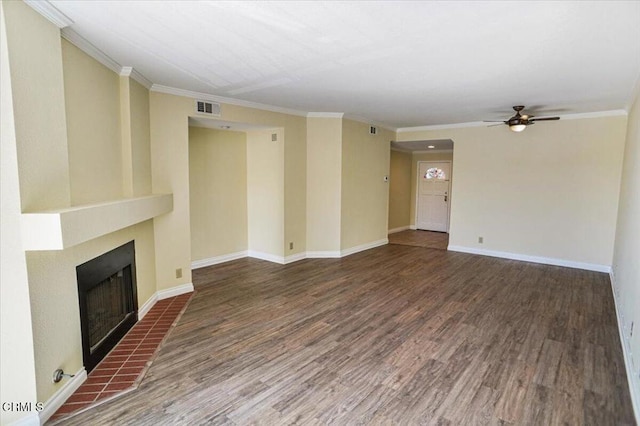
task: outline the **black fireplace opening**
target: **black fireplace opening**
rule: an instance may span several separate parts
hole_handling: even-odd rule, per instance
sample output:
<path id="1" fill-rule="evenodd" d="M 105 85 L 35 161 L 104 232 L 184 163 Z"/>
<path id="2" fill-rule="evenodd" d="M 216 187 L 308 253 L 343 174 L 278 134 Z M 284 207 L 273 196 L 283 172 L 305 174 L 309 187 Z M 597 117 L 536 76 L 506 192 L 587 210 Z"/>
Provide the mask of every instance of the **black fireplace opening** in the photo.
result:
<path id="1" fill-rule="evenodd" d="M 133 326 L 137 321 L 137 305 L 135 259 L 135 245 L 132 241 L 76 267 L 81 325 L 84 368 L 89 372 L 100 362 Z"/>

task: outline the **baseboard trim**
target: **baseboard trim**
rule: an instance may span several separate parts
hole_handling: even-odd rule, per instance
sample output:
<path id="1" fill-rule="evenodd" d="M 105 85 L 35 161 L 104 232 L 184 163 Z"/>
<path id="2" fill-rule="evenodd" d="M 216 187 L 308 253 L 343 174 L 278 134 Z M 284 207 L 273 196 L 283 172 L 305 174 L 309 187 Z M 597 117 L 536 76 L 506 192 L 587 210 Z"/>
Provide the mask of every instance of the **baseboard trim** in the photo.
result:
<path id="1" fill-rule="evenodd" d="M 171 288 L 158 291 L 153 294 L 138 310 L 138 320 L 142 320 L 152 307 L 160 300 L 176 296 L 187 293 L 193 292 L 194 288 L 192 283 L 187 283 Z"/>
<path id="2" fill-rule="evenodd" d="M 295 262 L 306 259 L 307 255 L 305 251 L 301 253 L 297 253 L 297 254 L 290 255 L 284 258 L 284 264 L 287 264 Z"/>
<path id="3" fill-rule="evenodd" d="M 411 225 L 410 224 L 409 229 L 413 230 L 417 230 L 417 226 L 415 225 Z"/>
<path id="4" fill-rule="evenodd" d="M 242 251 L 219 256 L 204 259 L 191 262 L 191 268 L 196 269 L 219 264 L 243 258 L 247 257 L 248 253 L 246 250 Z"/>
<path id="5" fill-rule="evenodd" d="M 625 325 L 624 314 L 619 303 L 620 297 L 618 293 L 618 288 L 615 281 L 615 274 L 613 269 L 609 272 L 612 293 L 613 295 L 620 341 L 622 348 L 624 362 L 630 395 L 636 423 L 640 425 L 640 378 L 633 374 L 633 361 L 629 337 Z"/>
<path id="6" fill-rule="evenodd" d="M 489 250 L 453 245 L 449 245 L 447 249 L 451 251 L 488 256 L 536 263 L 580 269 L 608 273 L 611 271 L 611 266 L 607 265 L 594 264 L 572 261 L 561 259 L 534 256 L 505 252 Z"/>
<path id="7" fill-rule="evenodd" d="M 245 252 L 239 252 L 207 259 L 195 261 L 191 263 L 191 267 L 195 269 L 218 264 L 247 257 L 263 260 L 284 265 L 288 264 L 309 258 L 340 258 L 366 250 L 388 244 L 388 238 L 383 239 L 360 245 L 339 251 L 308 251 L 294 254 L 285 257 L 257 251 L 249 250 Z"/>
<path id="8" fill-rule="evenodd" d="M 194 288 L 192 283 L 187 283 L 185 284 L 179 285 L 168 289 L 160 290 L 156 293 L 157 295 L 157 299 L 160 300 L 166 299 L 172 297 L 178 296 L 184 294 L 193 292 Z"/>
<path id="9" fill-rule="evenodd" d="M 155 304 L 158 300 L 158 295 L 156 291 L 138 310 L 138 320 L 142 320 L 144 317 Z"/>
<path id="10" fill-rule="evenodd" d="M 306 257 L 309 258 L 338 258 L 342 257 L 340 251 L 310 251 L 306 253 Z"/>
<path id="11" fill-rule="evenodd" d="M 391 229 L 388 230 L 388 234 L 391 234 L 400 232 L 411 229 L 409 225 L 405 226 L 404 226 Z"/>
<path id="12" fill-rule="evenodd" d="M 376 241 L 341 250 L 340 254 L 342 258 L 343 257 L 363 251 L 367 250 L 384 245 L 388 244 L 388 238 L 384 238 Z"/>
<path id="13" fill-rule="evenodd" d="M 39 414 L 39 420 L 40 424 L 44 424 L 66 401 L 84 382 L 87 378 L 87 373 L 83 365 L 79 371 L 75 373 L 74 377 L 70 378 L 66 383 L 45 402 L 43 409 Z"/>
<path id="14" fill-rule="evenodd" d="M 282 256 L 273 255 L 271 254 L 257 251 L 249 250 L 247 254 L 248 256 L 249 257 L 276 263 L 283 264 L 285 263 L 285 258 Z"/>

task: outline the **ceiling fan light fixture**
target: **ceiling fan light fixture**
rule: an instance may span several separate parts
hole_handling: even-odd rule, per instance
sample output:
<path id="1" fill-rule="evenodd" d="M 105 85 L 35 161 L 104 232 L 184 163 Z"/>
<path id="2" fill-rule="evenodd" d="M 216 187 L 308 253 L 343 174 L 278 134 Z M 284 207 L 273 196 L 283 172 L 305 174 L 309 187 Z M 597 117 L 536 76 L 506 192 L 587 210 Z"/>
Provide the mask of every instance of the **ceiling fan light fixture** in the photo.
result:
<path id="1" fill-rule="evenodd" d="M 525 131 L 526 126 L 525 124 L 515 124 L 509 126 L 510 130 L 514 132 L 522 132 L 524 129 Z"/>

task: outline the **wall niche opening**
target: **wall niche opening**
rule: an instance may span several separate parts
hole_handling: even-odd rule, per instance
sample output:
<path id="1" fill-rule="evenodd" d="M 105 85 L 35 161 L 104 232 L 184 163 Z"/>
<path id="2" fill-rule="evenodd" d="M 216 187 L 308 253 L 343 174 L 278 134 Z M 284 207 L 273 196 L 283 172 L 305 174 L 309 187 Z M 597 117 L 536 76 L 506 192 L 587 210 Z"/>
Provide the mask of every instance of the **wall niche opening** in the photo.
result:
<path id="1" fill-rule="evenodd" d="M 87 372 L 92 371 L 99 363 L 137 322 L 138 305 L 137 305 L 135 259 L 135 247 L 134 240 L 86 262 L 76 267 L 81 325 L 83 356 L 83 362 Z"/>

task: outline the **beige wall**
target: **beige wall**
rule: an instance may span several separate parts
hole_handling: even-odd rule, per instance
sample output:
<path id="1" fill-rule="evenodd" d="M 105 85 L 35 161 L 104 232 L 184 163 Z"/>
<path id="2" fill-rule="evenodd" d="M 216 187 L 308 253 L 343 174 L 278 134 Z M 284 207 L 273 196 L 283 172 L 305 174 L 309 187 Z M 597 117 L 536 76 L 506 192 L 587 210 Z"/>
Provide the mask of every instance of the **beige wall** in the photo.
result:
<path id="1" fill-rule="evenodd" d="M 389 194 L 389 211 L 388 226 L 389 230 L 410 226 L 411 176 L 412 164 L 411 157 L 411 153 L 391 150 L 390 155 L 390 171 Z"/>
<path id="2" fill-rule="evenodd" d="M 275 129 L 279 137 L 278 141 L 284 143 L 283 151 L 284 171 L 283 179 L 284 183 L 284 235 L 279 256 L 290 256 L 302 253 L 306 250 L 306 134 L 306 117 L 279 113 L 255 109 L 231 105 L 223 105 L 222 112 L 222 118 L 226 120 L 263 126 L 267 128 Z M 294 249 L 289 251 L 288 242 L 294 242 Z M 250 243 L 249 250 L 259 250 L 252 248 Z M 274 132 L 268 131 L 269 135 Z"/>
<path id="3" fill-rule="evenodd" d="M 0 141 L 0 218 L 0 254 L 0 375 L 2 379 L 0 385 L 0 393 L 3 402 L 15 401 L 32 402 L 37 401 L 31 313 L 26 263 L 21 243 L 20 226 L 20 191 L 18 179 L 18 167 L 11 81 L 8 58 L 4 10 L 4 2 L 0 2 L 0 123 Z M 34 413 L 1 410 L 0 415 L 0 423 L 6 425 Z"/>
<path id="4" fill-rule="evenodd" d="M 418 161 L 452 161 L 451 176 L 451 182 L 453 186 L 453 182 L 455 171 L 455 166 L 453 163 L 453 152 L 435 152 L 433 153 L 413 153 L 411 161 L 411 181 L 409 209 L 410 226 L 415 227 L 416 225 L 416 199 L 418 176 Z M 451 203 L 454 196 L 452 189 L 449 195 L 449 202 Z"/>
<path id="5" fill-rule="evenodd" d="M 307 186 L 306 190 L 307 204 L 307 251 L 312 252 L 340 252 L 341 193 L 342 159 L 342 118 L 309 117 L 307 121 Z"/>
<path id="6" fill-rule="evenodd" d="M 479 127 L 417 132 L 402 132 L 397 135 L 400 140 L 451 139 L 455 142 L 455 174 L 452 190 L 450 245 L 478 249 L 549 258 L 594 265 L 611 265 L 626 122 L 626 116 L 617 116 L 587 119 L 564 120 L 532 126 L 519 135 L 511 132 L 505 127 Z M 479 235 L 484 237 L 484 244 L 477 243 Z"/>
<path id="7" fill-rule="evenodd" d="M 306 207 L 307 145 L 306 141 L 307 133 L 305 118 L 289 117 L 286 122 L 286 133 L 283 128 L 284 144 L 284 231 L 284 253 L 285 257 L 305 252 L 307 236 L 306 215 L 307 211 Z M 294 244 L 291 249 L 289 243 Z"/>
<path id="8" fill-rule="evenodd" d="M 65 112 L 65 94 L 63 88 L 63 74 L 61 54 L 61 42 L 58 28 L 21 1 L 5 1 L 6 27 L 14 101 L 14 108 L 19 167 L 22 212 L 49 209 L 70 206 L 69 172 L 67 148 L 67 134 Z"/>
<path id="9" fill-rule="evenodd" d="M 66 102 L 71 196 L 72 205 L 79 205 L 121 198 L 123 193 L 121 136 L 120 123 L 120 79 L 118 75 L 95 60 L 67 41 L 62 40 L 62 55 L 64 70 L 64 85 Z"/>
<path id="10" fill-rule="evenodd" d="M 247 155 L 246 134 L 242 132 L 215 130 L 206 128 L 189 127 L 189 157 L 191 244 L 192 257 L 193 261 L 206 259 L 247 250 Z"/>
<path id="11" fill-rule="evenodd" d="M 128 76 L 122 74 L 119 78 L 120 98 L 120 123 L 122 154 L 122 192 L 125 197 L 145 195 L 151 193 L 150 135 L 149 110 L 149 93 L 146 88 Z"/>
<path id="12" fill-rule="evenodd" d="M 284 160 L 305 163 L 306 147 L 293 147 L 286 141 L 290 137 L 292 144 L 306 144 L 306 119 L 302 117 L 224 104 L 221 108 L 221 119 L 227 122 L 247 123 L 273 130 L 247 132 L 247 173 L 248 249 L 279 258 L 305 250 L 306 229 L 305 218 L 306 210 L 305 201 L 293 202 L 285 211 L 285 205 L 291 200 L 305 199 L 305 176 L 298 176 L 307 172 L 305 166 L 286 166 Z M 150 93 L 150 106 L 153 191 L 157 193 L 169 192 L 174 194 L 174 209 L 171 213 L 155 218 L 157 270 L 158 288 L 163 289 L 191 282 L 190 266 L 192 259 L 191 252 L 188 135 L 188 117 L 194 114 L 194 99 L 155 92 Z M 285 252 L 285 241 L 295 241 L 295 250 Z M 175 271 L 178 267 L 183 269 L 183 278 L 175 278 Z M 274 132 L 278 134 L 278 141 L 272 141 L 270 135 Z M 294 183 L 299 178 L 302 183 Z"/>
<path id="13" fill-rule="evenodd" d="M 284 151 L 283 130 L 277 130 L 251 131 L 247 133 L 247 189 L 248 229 L 248 246 L 250 251 L 261 256 L 267 255 L 283 257 L 285 252 L 285 208 L 284 175 Z M 272 141 L 273 133 L 277 134 L 277 141 Z"/>
<path id="14" fill-rule="evenodd" d="M 640 409 L 640 377 L 638 377 L 638 370 L 640 363 L 640 227 L 640 102 L 637 97 L 630 111 L 628 121 L 619 205 L 613 262 L 613 270 L 615 278 L 614 284 L 616 289 L 618 306 L 623 317 L 624 338 L 628 341 L 630 351 L 634 358 L 632 363 L 636 369 L 634 376 L 630 381 L 635 388 L 636 407 Z M 633 336 L 629 337 L 632 323 L 634 323 L 634 331 Z"/>
<path id="15" fill-rule="evenodd" d="M 389 175 L 390 141 L 396 136 L 393 132 L 380 128 L 377 135 L 369 135 L 369 124 L 343 119 L 342 132 L 342 179 L 341 210 L 341 250 L 348 250 L 352 248 L 382 240 L 387 238 L 388 204 L 389 182 L 384 182 L 383 177 Z"/>

